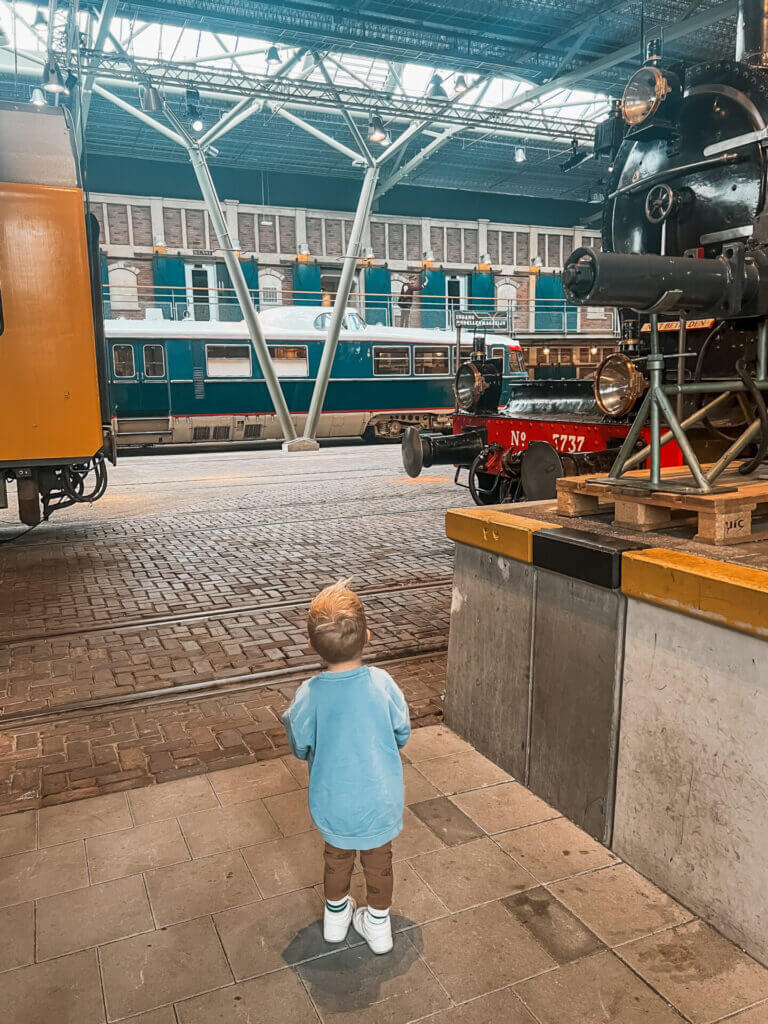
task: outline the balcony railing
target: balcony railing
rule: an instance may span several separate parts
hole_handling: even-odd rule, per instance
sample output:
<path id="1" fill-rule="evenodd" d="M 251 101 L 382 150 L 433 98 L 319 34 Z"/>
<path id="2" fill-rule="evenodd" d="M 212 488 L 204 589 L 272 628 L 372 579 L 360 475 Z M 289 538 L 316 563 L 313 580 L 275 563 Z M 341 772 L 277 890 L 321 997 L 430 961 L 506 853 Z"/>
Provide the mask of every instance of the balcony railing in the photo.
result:
<path id="1" fill-rule="evenodd" d="M 508 314 L 511 333 L 519 337 L 548 335 L 562 337 L 592 335 L 619 337 L 618 317 L 614 309 L 594 310 L 568 305 L 561 299 L 510 300 L 472 297 L 462 298 L 414 294 L 410 302 L 404 301 L 400 292 L 386 293 L 352 293 L 347 307 L 357 312 L 367 323 L 388 326 L 453 330 L 456 313 L 470 311 L 485 314 L 494 312 Z M 184 321 L 233 323 L 243 321 L 243 315 L 232 288 L 200 289 L 160 286 L 149 288 L 111 285 L 103 287 L 104 314 L 106 319 Z M 250 291 L 255 307 L 262 311 L 281 306 L 321 306 L 331 310 L 334 293 L 301 292 L 292 289 L 278 290 L 269 288 Z"/>

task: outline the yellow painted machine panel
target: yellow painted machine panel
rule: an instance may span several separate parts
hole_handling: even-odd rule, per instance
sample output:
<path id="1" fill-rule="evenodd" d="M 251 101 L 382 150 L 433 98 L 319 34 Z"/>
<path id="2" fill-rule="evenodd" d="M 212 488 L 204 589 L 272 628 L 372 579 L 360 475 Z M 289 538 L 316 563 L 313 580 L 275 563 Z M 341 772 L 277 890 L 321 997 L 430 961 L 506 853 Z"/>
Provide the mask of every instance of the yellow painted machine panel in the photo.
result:
<path id="1" fill-rule="evenodd" d="M 3 326 L 0 335 L 0 465 L 11 463 L 58 462 L 93 456 L 103 445 L 83 196 L 79 188 L 0 183 L 0 298 Z"/>

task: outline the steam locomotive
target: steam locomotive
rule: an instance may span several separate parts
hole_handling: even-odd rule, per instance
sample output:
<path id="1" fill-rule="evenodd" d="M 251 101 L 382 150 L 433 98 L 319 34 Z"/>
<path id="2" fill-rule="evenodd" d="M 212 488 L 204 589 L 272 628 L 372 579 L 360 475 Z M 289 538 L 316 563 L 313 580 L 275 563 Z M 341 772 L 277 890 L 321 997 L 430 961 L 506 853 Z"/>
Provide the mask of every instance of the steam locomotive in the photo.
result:
<path id="1" fill-rule="evenodd" d="M 703 493 L 734 488 L 749 475 L 763 477 L 768 440 L 768 417 L 764 395 L 768 386 L 768 0 L 746 0 L 735 61 L 712 62 L 689 68 L 663 60 L 659 44 L 651 42 L 645 63 L 629 79 L 621 100 L 596 131 L 595 155 L 608 157 L 610 168 L 602 224 L 603 251 L 577 248 L 565 262 L 562 279 L 567 302 L 620 308 L 622 345 L 598 366 L 593 381 L 535 382 L 513 386 L 505 408 L 498 410 L 498 368 L 479 351 L 456 373 L 453 435 L 444 439 L 409 431 L 403 441 L 403 462 L 411 476 L 431 464 L 454 464 L 468 470 L 471 495 L 480 504 L 554 497 L 558 476 L 607 473 L 607 481 L 646 491 L 670 490 Z M 662 467 L 678 465 L 682 471 L 662 479 Z"/>

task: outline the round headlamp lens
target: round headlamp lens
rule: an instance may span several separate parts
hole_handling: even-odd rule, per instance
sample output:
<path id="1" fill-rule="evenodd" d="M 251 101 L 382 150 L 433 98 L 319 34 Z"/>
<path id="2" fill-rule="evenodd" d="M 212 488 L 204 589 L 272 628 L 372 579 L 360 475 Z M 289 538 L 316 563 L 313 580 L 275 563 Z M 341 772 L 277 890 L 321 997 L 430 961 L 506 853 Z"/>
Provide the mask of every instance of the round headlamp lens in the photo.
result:
<path id="1" fill-rule="evenodd" d="M 482 381 L 481 375 L 475 366 L 471 364 L 463 364 L 456 374 L 455 387 L 457 402 L 460 408 L 466 411 L 470 411 L 475 408 L 480 396 L 480 390 L 479 386 Z"/>
<path id="2" fill-rule="evenodd" d="M 653 114 L 668 91 L 664 77 L 658 69 L 654 67 L 640 68 L 629 80 L 622 95 L 621 108 L 622 116 L 628 125 L 635 126 L 640 124 Z"/>
<path id="3" fill-rule="evenodd" d="M 645 379 L 626 355 L 618 353 L 608 356 L 600 365 L 595 373 L 594 393 L 597 404 L 603 412 L 612 417 L 624 416 L 631 410 L 646 387 Z"/>

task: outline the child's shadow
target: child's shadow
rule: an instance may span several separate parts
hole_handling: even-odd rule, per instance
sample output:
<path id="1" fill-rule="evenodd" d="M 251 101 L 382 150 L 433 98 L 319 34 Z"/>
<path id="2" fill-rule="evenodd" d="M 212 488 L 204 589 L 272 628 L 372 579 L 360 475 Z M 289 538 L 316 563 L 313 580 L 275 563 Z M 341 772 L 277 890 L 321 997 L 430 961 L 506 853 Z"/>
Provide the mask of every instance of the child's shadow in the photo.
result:
<path id="1" fill-rule="evenodd" d="M 316 922 L 299 931 L 283 952 L 283 957 L 309 987 L 312 998 L 321 1012 L 336 1013 L 359 1011 L 377 1002 L 382 996 L 382 986 L 395 979 L 407 975 L 418 958 L 422 943 L 420 928 L 412 928 L 405 932 L 399 930 L 414 924 L 408 919 L 393 915 L 393 930 L 398 928 L 398 933 L 394 935 L 394 949 L 388 954 L 378 956 L 372 953 L 361 939 L 350 928 L 349 941 L 357 945 L 340 944 L 337 952 L 302 963 L 295 963 L 313 943 L 308 938 L 320 925 Z M 329 952 L 334 948 L 327 946 Z"/>

